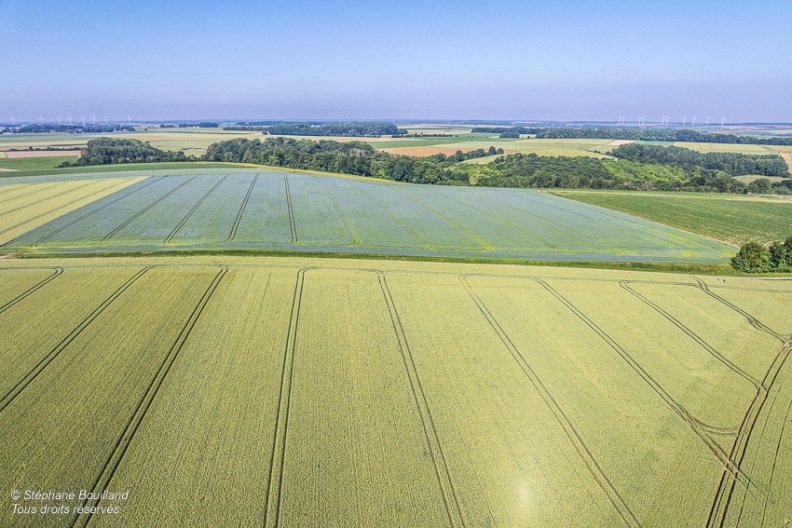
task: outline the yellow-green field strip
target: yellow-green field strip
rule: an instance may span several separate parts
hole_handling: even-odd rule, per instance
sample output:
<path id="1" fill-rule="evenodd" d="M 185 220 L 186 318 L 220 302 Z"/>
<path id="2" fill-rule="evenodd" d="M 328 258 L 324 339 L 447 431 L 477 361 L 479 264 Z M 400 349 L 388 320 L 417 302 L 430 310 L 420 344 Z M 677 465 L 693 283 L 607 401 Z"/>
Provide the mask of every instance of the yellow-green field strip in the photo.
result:
<path id="1" fill-rule="evenodd" d="M 0 261 L 0 328 L 6 344 L 0 352 L 0 480 L 4 489 L 131 492 L 126 502 L 100 496 L 70 502 L 71 514 L 36 517 L 39 526 L 143 526 L 180 524 L 286 526 L 553 526 L 569 524 L 604 526 L 773 526 L 783 521 L 785 499 L 792 490 L 789 371 L 792 281 L 686 276 L 607 271 L 444 264 L 282 259 L 205 257 L 193 258 Z M 20 524 L 6 501 L 0 511 L 1 525 Z"/>

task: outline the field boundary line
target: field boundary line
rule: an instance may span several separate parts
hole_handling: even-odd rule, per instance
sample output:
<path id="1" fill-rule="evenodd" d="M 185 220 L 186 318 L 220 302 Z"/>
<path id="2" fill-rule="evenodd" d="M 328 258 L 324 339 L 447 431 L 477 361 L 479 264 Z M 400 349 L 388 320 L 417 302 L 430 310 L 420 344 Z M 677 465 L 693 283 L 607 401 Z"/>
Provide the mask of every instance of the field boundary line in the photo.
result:
<path id="1" fill-rule="evenodd" d="M 223 266 L 214 277 L 183 326 L 179 334 L 167 353 L 131 416 L 124 430 L 115 445 L 93 485 L 92 492 L 98 492 L 108 488 L 113 477 L 120 463 L 152 404 L 172 366 L 185 344 L 203 311 L 229 269 Z M 72 528 L 78 525 L 86 526 L 92 518 L 92 514 L 75 517 L 71 524 Z M 83 500 L 82 506 L 90 505 L 97 506 L 102 499 Z"/>
<path id="2" fill-rule="evenodd" d="M 62 197 L 63 195 L 72 193 L 101 181 L 102 180 L 89 180 L 88 182 L 64 192 L 50 197 L 45 198 L 19 206 L 14 209 L 7 210 L 0 212 L 0 217 L 44 202 Z"/>
<path id="3" fill-rule="evenodd" d="M 627 527 L 638 527 L 642 525 L 606 474 L 578 432 L 571 420 L 538 375 L 533 369 L 518 348 L 463 275 L 459 277 L 461 284 L 498 337 L 553 415 L 576 451 L 579 457 L 595 481 L 602 490 Z"/>
<path id="4" fill-rule="evenodd" d="M 379 282 L 389 314 L 393 329 L 396 335 L 399 348 L 419 415 L 427 444 L 443 498 L 447 514 L 452 527 L 460 526 L 464 527 L 468 526 L 452 476 L 451 471 L 444 453 L 437 428 L 429 406 L 429 402 L 423 387 L 414 358 L 389 287 L 385 275 L 381 272 L 377 272 Z"/>
<path id="5" fill-rule="evenodd" d="M 310 268 L 298 269 L 292 302 L 286 343 L 284 349 L 284 354 L 277 408 L 275 428 L 273 435 L 273 449 L 270 460 L 270 470 L 266 490 L 264 517 L 262 524 L 264 528 L 280 526 L 280 517 L 288 425 L 290 415 L 292 386 L 297 336 L 301 311 L 305 274 Z"/>
<path id="6" fill-rule="evenodd" d="M 20 302 L 39 289 L 62 274 L 65 268 L 59 267 L 52 268 L 54 273 L 40 281 L 35 285 L 0 307 L 0 314 L 4 313 L 4 312 Z"/>
<path id="7" fill-rule="evenodd" d="M 235 239 L 236 235 L 244 213 L 257 181 L 260 175 L 259 173 L 256 173 L 245 196 L 235 219 L 228 237 L 225 242 L 229 242 Z"/>
<path id="8" fill-rule="evenodd" d="M 670 410 L 692 430 L 712 453 L 725 467 L 732 468 L 732 463 L 724 449 L 710 437 L 710 434 L 722 435 L 735 433 L 730 429 L 724 429 L 715 427 L 698 420 L 682 405 L 673 398 L 625 349 L 606 332 L 565 297 L 542 279 L 533 278 L 529 279 L 539 284 L 550 293 L 595 333 L 628 364 L 628 365 L 661 399 Z M 743 474 L 737 477 L 747 481 L 747 479 Z"/>
<path id="9" fill-rule="evenodd" d="M 618 284 L 623 288 L 670 322 L 687 335 L 714 357 L 728 368 L 756 387 L 761 383 L 755 378 L 736 365 L 680 321 L 655 303 L 642 294 L 631 288 L 629 280 L 622 280 Z"/>
<path id="10" fill-rule="evenodd" d="M 75 339 L 109 306 L 140 278 L 153 268 L 153 266 L 149 266 L 140 270 L 119 287 L 85 318 L 53 348 L 13 387 L 0 399 L 0 413 Z"/>
<path id="11" fill-rule="evenodd" d="M 373 203 L 387 214 L 400 226 L 415 239 L 419 242 L 420 246 L 426 249 L 432 249 L 426 241 L 396 215 L 368 193 L 355 184 L 353 187 L 366 198 Z"/>
<path id="12" fill-rule="evenodd" d="M 288 178 L 288 173 L 283 173 L 286 194 L 288 214 L 289 218 L 290 227 L 291 231 L 292 243 L 298 243 L 298 235 L 291 193 Z"/>
<path id="13" fill-rule="evenodd" d="M 326 187 L 322 182 L 320 177 L 313 175 L 314 180 L 318 182 L 325 194 L 328 198 L 350 234 L 352 237 L 352 243 L 348 245 L 360 245 L 360 240 L 358 235 L 346 217 L 341 210 L 341 209 Z"/>
<path id="14" fill-rule="evenodd" d="M 200 206 L 228 177 L 227 173 L 208 191 L 196 202 L 166 238 L 163 244 L 173 244 L 172 240 Z"/>
<path id="15" fill-rule="evenodd" d="M 86 196 L 81 197 L 59 206 L 55 208 L 41 213 L 0 231 L 0 235 L 43 217 L 68 207 L 75 203 L 88 199 L 98 194 L 100 194 L 125 183 L 123 179 L 101 190 L 95 192 Z M 14 240 L 10 240 L 0 245 L 0 247 L 6 246 Z"/>
<path id="16" fill-rule="evenodd" d="M 198 175 L 196 175 L 181 183 L 163 195 L 158 198 L 113 229 L 109 234 L 102 238 L 101 242 L 105 242 L 113 237 L 125 227 L 154 207 L 166 198 L 184 186 L 190 183 L 198 177 Z"/>
<path id="17" fill-rule="evenodd" d="M 733 475 L 742 473 L 740 467 L 746 454 L 751 437 L 764 405 L 781 369 L 784 365 L 792 352 L 792 342 L 788 341 L 783 344 L 776 354 L 761 383 L 757 388 L 754 397 L 744 415 L 739 427 L 738 433 L 732 446 L 729 457 L 737 471 L 733 474 L 725 467 L 718 485 L 707 519 L 707 528 L 723 528 L 737 482 Z"/>
<path id="18" fill-rule="evenodd" d="M 784 337 L 766 325 L 762 323 L 759 319 L 742 309 L 711 291 L 708 285 L 703 281 L 698 278 L 695 278 L 698 283 L 698 288 L 708 295 L 729 308 L 735 311 L 747 319 L 749 323 L 757 329 L 777 339 L 783 343 L 785 341 Z"/>
<path id="19" fill-rule="evenodd" d="M 425 204 L 419 200 L 402 192 L 397 186 L 393 186 L 392 189 L 406 198 L 427 210 L 464 234 L 481 245 L 487 251 L 496 251 L 496 248 L 483 239 L 468 230 L 453 220 L 449 218 L 433 208 Z"/>
<path id="20" fill-rule="evenodd" d="M 74 220 L 68 223 L 56 230 L 37 240 L 33 243 L 33 247 L 37 247 L 39 244 L 80 221 L 106 208 L 155 183 L 162 181 L 161 177 L 147 177 L 146 182 L 139 186 L 132 185 L 134 188 L 122 196 L 118 197 L 111 201 L 90 212 L 85 214 Z"/>

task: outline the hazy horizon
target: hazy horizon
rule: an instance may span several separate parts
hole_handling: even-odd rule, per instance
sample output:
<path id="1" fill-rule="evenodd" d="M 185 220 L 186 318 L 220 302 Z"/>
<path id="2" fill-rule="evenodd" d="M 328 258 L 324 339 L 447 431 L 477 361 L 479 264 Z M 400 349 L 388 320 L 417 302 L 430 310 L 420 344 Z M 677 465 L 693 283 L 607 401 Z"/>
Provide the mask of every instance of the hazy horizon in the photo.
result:
<path id="1" fill-rule="evenodd" d="M 762 9 L 736 1 L 669 2 L 637 7 L 629 1 L 591 2 L 564 0 L 550 4 L 504 1 L 491 8 L 471 1 L 419 3 L 412 0 L 398 4 L 356 1 L 341 3 L 302 1 L 286 3 L 241 2 L 201 5 L 182 1 L 113 5 L 100 1 L 0 0 L 0 45 L 6 52 L 0 84 L 0 123 L 11 120 L 56 122 L 57 116 L 115 121 L 180 120 L 239 118 L 336 120 L 340 119 L 571 121 L 615 121 L 622 115 L 628 124 L 644 116 L 647 123 L 669 119 L 717 123 L 792 123 L 788 92 L 792 84 L 792 63 L 787 54 L 792 39 L 786 27 L 792 13 L 792 3 L 775 0 L 762 3 Z"/>

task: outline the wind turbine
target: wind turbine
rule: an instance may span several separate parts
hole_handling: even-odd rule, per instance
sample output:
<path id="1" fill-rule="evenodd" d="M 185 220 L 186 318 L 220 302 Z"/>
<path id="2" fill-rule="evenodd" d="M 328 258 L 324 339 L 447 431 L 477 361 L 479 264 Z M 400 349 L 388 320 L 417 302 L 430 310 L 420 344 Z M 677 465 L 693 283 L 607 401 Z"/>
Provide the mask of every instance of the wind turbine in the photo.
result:
<path id="1" fill-rule="evenodd" d="M 695 127 L 695 120 L 696 120 L 695 116 L 693 116 L 692 123 L 692 125 L 690 126 Z"/>
<path id="2" fill-rule="evenodd" d="M 93 114 L 92 117 L 93 124 L 95 127 L 96 123 L 96 114 Z"/>
<path id="3" fill-rule="evenodd" d="M 128 125 L 131 126 L 131 114 L 129 114 L 128 117 Z"/>
<path id="4" fill-rule="evenodd" d="M 707 116 L 706 121 L 706 125 L 708 128 L 710 120 L 710 116 Z"/>
<path id="5" fill-rule="evenodd" d="M 108 116 L 106 115 L 104 115 L 105 125 L 108 126 Z"/>
<path id="6" fill-rule="evenodd" d="M 60 127 L 62 123 L 61 122 L 61 117 L 59 116 L 57 116 L 58 124 Z"/>
<path id="7" fill-rule="evenodd" d="M 81 116 L 82 122 L 82 126 L 85 127 L 85 116 L 83 116 L 85 115 Z"/>
<path id="8" fill-rule="evenodd" d="M 686 114 L 683 118 L 683 121 L 682 126 L 684 127 L 686 124 Z"/>
<path id="9" fill-rule="evenodd" d="M 70 127 L 72 124 L 72 117 L 70 113 L 68 116 L 69 124 Z"/>
<path id="10" fill-rule="evenodd" d="M 43 116 L 40 114 L 39 121 L 41 126 L 42 124 L 43 126 Z"/>
<path id="11" fill-rule="evenodd" d="M 725 116 L 723 117 L 722 118 L 721 128 L 725 127 L 724 126 L 725 120 Z"/>
<path id="12" fill-rule="evenodd" d="M 12 122 L 12 126 L 15 126 L 15 122 L 16 122 L 15 118 L 12 114 L 11 118 Z"/>

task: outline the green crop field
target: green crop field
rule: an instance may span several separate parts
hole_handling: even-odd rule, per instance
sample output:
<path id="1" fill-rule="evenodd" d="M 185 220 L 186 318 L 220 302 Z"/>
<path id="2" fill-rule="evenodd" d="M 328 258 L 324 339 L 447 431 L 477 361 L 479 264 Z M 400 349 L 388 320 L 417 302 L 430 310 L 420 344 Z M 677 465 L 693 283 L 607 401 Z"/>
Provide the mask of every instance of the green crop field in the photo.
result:
<path id="1" fill-rule="evenodd" d="M 8 171 L 51 171 L 64 162 L 68 162 L 72 163 L 77 161 L 77 156 L 56 156 L 52 157 L 37 157 L 13 159 L 9 158 L 0 159 L 0 169 L 4 169 Z"/>
<path id="2" fill-rule="evenodd" d="M 656 193 L 581 191 L 552 190 L 553 194 L 637 216 L 736 245 L 751 241 L 762 242 L 785 239 L 792 234 L 792 201 L 781 199 L 727 195 L 714 195 L 675 193 Z"/>
<path id="3" fill-rule="evenodd" d="M 71 212 L 18 237 L 3 249 L 24 254 L 99 253 L 199 250 L 289 251 L 496 260 L 636 261 L 702 263 L 725 263 L 734 249 L 702 237 L 620 213 L 529 190 L 490 189 L 419 186 L 351 178 L 328 177 L 302 173 L 205 171 L 152 176 Z M 16 208 L 15 194 L 9 197 L 9 206 Z"/>
<path id="4" fill-rule="evenodd" d="M 792 289 L 791 281 L 491 265 L 209 256 L 185 257 L 0 261 L 0 362 L 0 479 L 3 489 L 97 493 L 95 499 L 17 500 L 21 507 L 64 506 L 59 515 L 36 515 L 34 526 L 569 526 L 784 526 L 792 484 L 790 348 Z M 8 502 L 0 512 L 1 526 L 21 525 Z M 96 507 L 95 513 L 80 513 L 79 507 Z"/>

